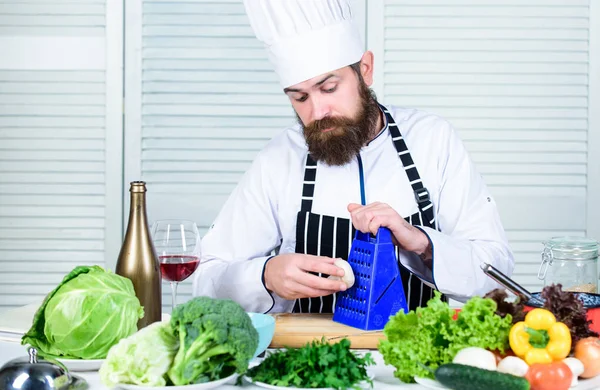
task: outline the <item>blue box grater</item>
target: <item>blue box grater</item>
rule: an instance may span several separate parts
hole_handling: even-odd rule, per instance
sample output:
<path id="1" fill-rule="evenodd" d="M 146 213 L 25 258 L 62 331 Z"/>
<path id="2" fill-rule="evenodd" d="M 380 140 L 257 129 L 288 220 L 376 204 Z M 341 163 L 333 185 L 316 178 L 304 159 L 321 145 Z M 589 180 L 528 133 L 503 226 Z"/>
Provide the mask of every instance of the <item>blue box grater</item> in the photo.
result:
<path id="1" fill-rule="evenodd" d="M 398 263 L 391 233 L 388 228 L 379 228 L 378 233 L 374 238 L 370 233 L 363 233 L 357 230 L 348 257 L 348 261 L 354 273 L 355 279 L 354 285 L 345 291 L 338 293 L 333 317 L 333 321 L 364 330 L 379 330 L 383 329 L 389 318 L 402 309 L 406 314 L 408 309 Z"/>

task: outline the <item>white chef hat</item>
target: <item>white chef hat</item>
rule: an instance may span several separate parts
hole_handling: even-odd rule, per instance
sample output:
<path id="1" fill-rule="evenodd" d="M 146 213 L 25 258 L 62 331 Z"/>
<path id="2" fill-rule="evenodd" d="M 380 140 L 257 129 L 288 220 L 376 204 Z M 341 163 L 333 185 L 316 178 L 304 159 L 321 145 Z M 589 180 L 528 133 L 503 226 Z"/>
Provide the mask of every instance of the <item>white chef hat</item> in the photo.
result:
<path id="1" fill-rule="evenodd" d="M 244 0 L 245 8 L 256 37 L 265 44 L 270 60 L 274 66 L 282 87 L 286 88 L 314 77 L 358 62 L 364 53 L 364 45 L 358 29 L 353 20 L 352 10 L 348 0 Z"/>

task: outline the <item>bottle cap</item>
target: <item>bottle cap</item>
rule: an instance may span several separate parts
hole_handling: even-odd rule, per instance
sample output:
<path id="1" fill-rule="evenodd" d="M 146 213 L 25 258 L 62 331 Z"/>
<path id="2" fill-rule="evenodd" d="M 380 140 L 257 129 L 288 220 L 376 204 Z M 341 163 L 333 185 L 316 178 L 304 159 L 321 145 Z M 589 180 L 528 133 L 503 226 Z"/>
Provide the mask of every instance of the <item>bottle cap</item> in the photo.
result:
<path id="1" fill-rule="evenodd" d="M 146 183 L 143 181 L 134 181 L 130 182 L 130 192 L 135 193 L 141 193 L 146 192 Z"/>

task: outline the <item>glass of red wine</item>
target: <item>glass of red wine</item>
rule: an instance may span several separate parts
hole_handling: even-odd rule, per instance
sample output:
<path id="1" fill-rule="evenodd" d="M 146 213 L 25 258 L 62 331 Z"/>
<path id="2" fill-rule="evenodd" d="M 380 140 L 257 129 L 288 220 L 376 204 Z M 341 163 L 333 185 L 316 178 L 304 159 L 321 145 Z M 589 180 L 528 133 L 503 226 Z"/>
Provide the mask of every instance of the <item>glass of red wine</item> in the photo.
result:
<path id="1" fill-rule="evenodd" d="M 172 293 L 172 309 L 176 307 L 177 289 L 178 283 L 187 279 L 198 268 L 200 261 L 200 235 L 196 223 L 192 221 L 182 220 L 159 220 L 154 223 L 152 227 L 152 238 L 159 259 L 162 278 L 164 280 L 170 282 Z"/>

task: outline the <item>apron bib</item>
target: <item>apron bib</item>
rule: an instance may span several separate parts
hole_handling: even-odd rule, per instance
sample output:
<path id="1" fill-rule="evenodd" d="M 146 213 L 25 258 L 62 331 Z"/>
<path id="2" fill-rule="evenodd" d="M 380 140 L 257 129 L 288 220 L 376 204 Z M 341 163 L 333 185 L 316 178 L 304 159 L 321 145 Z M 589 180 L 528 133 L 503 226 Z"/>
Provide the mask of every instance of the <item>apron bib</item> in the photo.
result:
<path id="1" fill-rule="evenodd" d="M 297 216 L 295 253 L 298 253 L 339 258 L 346 260 L 356 231 L 349 219 L 311 213 L 317 170 L 317 163 L 308 153 L 306 162 L 302 194 L 301 208 Z M 389 112 L 384 106 L 380 105 L 381 109 L 385 114 L 393 142 L 413 190 L 419 211 L 404 219 L 409 223 L 416 226 L 423 226 L 437 229 L 429 194 L 423 184 L 404 140 L 394 120 Z M 413 310 L 426 304 L 429 299 L 433 298 L 433 289 L 424 283 L 405 268 L 399 264 L 402 280 L 409 310 Z M 336 301 L 336 293 L 327 296 L 297 299 L 292 312 L 301 313 L 334 313 Z M 330 275 L 317 274 L 323 278 Z"/>

